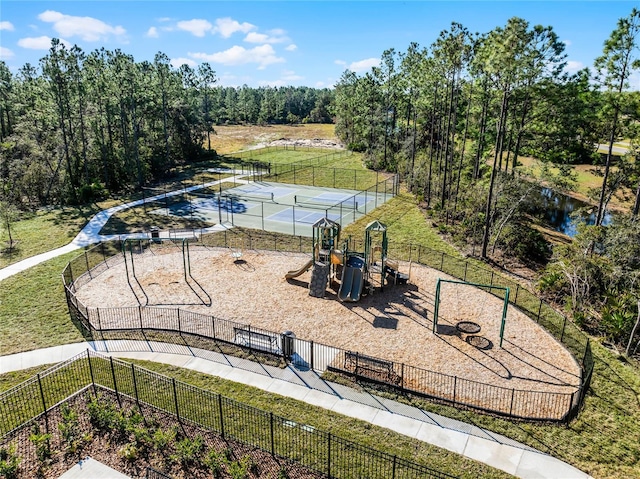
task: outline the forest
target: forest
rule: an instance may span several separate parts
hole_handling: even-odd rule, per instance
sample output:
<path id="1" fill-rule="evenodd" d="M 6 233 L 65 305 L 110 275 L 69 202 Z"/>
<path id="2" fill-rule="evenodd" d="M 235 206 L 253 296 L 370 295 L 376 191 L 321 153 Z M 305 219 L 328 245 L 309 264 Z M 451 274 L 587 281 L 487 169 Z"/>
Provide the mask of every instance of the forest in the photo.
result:
<path id="1" fill-rule="evenodd" d="M 22 210 L 47 205 L 81 204 L 109 193 L 125 192 L 163 179 L 177 166 L 216 157 L 210 142 L 216 124 L 257 124 L 310 122 L 331 123 L 329 112 L 334 92 L 304 87 L 216 87 L 216 74 L 207 62 L 194 69 L 186 64 L 175 70 L 164 53 L 157 53 L 153 62 L 139 62 L 121 51 L 95 50 L 88 55 L 76 46 L 69 49 L 55 38 L 47 55 L 35 66 L 26 63 L 15 75 L 0 61 L 0 141 L 3 160 L 0 169 L 2 198 Z"/>
<path id="2" fill-rule="evenodd" d="M 216 74 L 209 64 L 173 68 L 167 55 L 158 52 L 153 61 L 138 61 L 121 51 L 96 50 L 88 54 L 77 47 L 67 48 L 56 39 L 37 66 L 26 64 L 15 75 L 0 61 L 0 201 L 5 219 L 13 212 L 51 205 L 80 204 L 118 192 L 128 192 L 168 177 L 176 166 L 217 158 L 210 141 L 217 124 L 334 123 L 337 137 L 351 150 L 361 152 L 368 168 L 398 173 L 436 226 L 459 247 L 479 246 L 479 257 L 488 261 L 498 253 L 514 257 L 541 271 L 539 290 L 560 305 L 581 325 L 621 343 L 630 337 L 640 309 L 640 164 L 637 145 L 640 138 L 640 91 L 630 88 L 630 78 L 639 69 L 640 11 L 634 8 L 628 17 L 619 20 L 592 67 L 568 73 L 565 46 L 551 26 L 533 25 L 518 17 L 486 33 L 474 33 L 454 22 L 427 48 L 412 42 L 404 53 L 391 49 L 382 52 L 380 64 L 362 75 L 346 70 L 332 90 L 301 87 L 224 87 L 216 85 Z M 578 180 L 572 165 L 591 164 L 602 177 L 602 187 L 590 191 L 595 226 L 582 226 L 573 241 L 552 248 L 539 221 L 541 187 L 569 193 Z M 613 225 L 602 224 L 613 197 L 620 199 Z M 533 157 L 543 165 L 536 174 L 521 165 Z M 613 155 L 618 142 L 625 141 L 627 154 Z M 598 153 L 598 144 L 606 144 L 606 153 Z"/>
<path id="3" fill-rule="evenodd" d="M 511 18 L 506 25 L 483 34 L 473 34 L 456 22 L 426 49 L 412 42 L 404 53 L 389 49 L 382 54 L 380 65 L 360 77 L 347 70 L 335 87 L 336 134 L 351 149 L 363 152 L 369 167 L 398 172 L 409 188 L 423 203 L 436 224 L 459 245 L 479 245 L 481 258 L 490 259 L 498 253 L 516 257 L 542 271 L 539 283 L 540 291 L 567 311 L 582 326 L 631 347 L 632 327 L 640 321 L 640 221 L 640 162 L 637 155 L 640 136 L 640 91 L 630 89 L 631 74 L 639 68 L 640 12 L 635 8 L 627 18 L 620 19 L 592 68 L 567 73 L 565 47 L 551 27 L 533 26 L 521 18 Z M 595 221 L 592 227 L 581 226 L 572 242 L 551 248 L 538 217 L 544 208 L 539 193 L 544 186 L 569 194 L 579 180 L 571 165 L 592 165 L 602 178 L 602 187 L 589 191 Z M 604 228 L 605 213 L 614 195 L 618 201 L 614 224 Z M 533 157 L 543 163 L 536 176 L 520 163 Z M 614 144 L 627 139 L 628 152 L 622 156 L 613 154 Z M 606 154 L 598 153 L 598 144 L 606 144 Z"/>

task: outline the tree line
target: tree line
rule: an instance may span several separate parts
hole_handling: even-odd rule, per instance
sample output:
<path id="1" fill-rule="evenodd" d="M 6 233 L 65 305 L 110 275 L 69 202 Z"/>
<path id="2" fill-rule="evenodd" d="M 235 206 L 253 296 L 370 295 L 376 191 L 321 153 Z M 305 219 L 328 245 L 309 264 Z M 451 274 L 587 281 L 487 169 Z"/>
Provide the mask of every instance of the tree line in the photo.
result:
<path id="1" fill-rule="evenodd" d="M 453 23 L 427 48 L 412 42 L 404 53 L 391 49 L 384 51 L 379 65 L 361 75 L 346 70 L 335 87 L 336 134 L 350 148 L 363 152 L 370 167 L 396 171 L 404 178 L 409 189 L 421 199 L 440 228 L 459 243 L 479 245 L 481 258 L 489 259 L 498 250 L 542 266 L 551 259 L 552 251 L 534 220 L 542 208 L 539 192 L 543 185 L 568 191 L 577 181 L 570 167 L 573 163 L 601 165 L 602 187 L 592 192 L 597 233 L 585 233 L 568 247 L 557 249 L 543 287 L 556 298 L 563 297 L 568 311 L 583 324 L 591 321 L 617 341 L 628 336 L 639 307 L 634 299 L 640 296 L 640 271 L 638 215 L 640 207 L 640 163 L 637 150 L 640 137 L 640 92 L 629 89 L 631 74 L 639 68 L 638 51 L 640 39 L 640 11 L 634 8 L 628 17 L 620 19 L 592 68 L 567 74 L 565 46 L 551 26 L 533 25 L 517 17 L 487 33 L 475 34 L 459 23 Z M 601 228 L 604 213 L 614 193 L 634 192 L 628 214 L 633 220 L 620 219 L 613 228 Z M 541 160 L 543 184 L 516 166 L 532 157 Z M 631 140 L 630 153 L 620 157 L 614 156 L 614 145 L 622 139 Z M 598 144 L 607 142 L 607 155 L 597 153 Z"/>
<path id="2" fill-rule="evenodd" d="M 482 236 L 483 257 L 488 251 L 491 226 L 499 221 L 500 211 L 495 210 L 496 190 L 516 174 L 516 167 L 523 157 L 532 157 L 561 166 L 582 163 L 597 164 L 601 159 L 596 146 L 606 138 L 610 146 L 622 138 L 637 139 L 640 116 L 640 97 L 638 91 L 626 91 L 634 67 L 633 54 L 638 45 L 639 14 L 634 10 L 607 42 L 603 54 L 596 60 L 594 76 L 587 68 L 572 74 L 566 73 L 565 47 L 551 27 L 532 26 L 523 19 L 515 18 L 485 34 L 472 34 L 460 24 L 454 23 L 427 49 L 413 42 L 405 52 L 384 51 L 380 64 L 361 76 L 346 70 L 335 88 L 336 133 L 350 148 L 364 152 L 371 166 L 396 171 L 403 175 L 412 190 L 423 197 L 429 207 L 446 212 L 445 221 L 465 219 L 464 207 L 477 196 L 476 188 L 484 188 L 484 227 L 467 231 L 465 236 Z M 613 193 L 623 185 L 636 191 L 632 213 L 637 216 L 640 205 L 640 177 L 633 153 L 616 162 L 618 170 L 612 174 L 613 156 L 611 150 L 604 161 L 604 186 L 600 192 L 597 224 L 601 223 L 604 210 Z M 567 187 L 566 166 L 554 180 Z"/>
<path id="3" fill-rule="evenodd" d="M 121 51 L 97 50 L 87 54 L 78 47 L 68 48 L 55 38 L 48 53 L 36 66 L 25 64 L 15 75 L 0 61 L 0 144 L 2 159 L 0 166 L 0 200 L 21 209 L 53 204 L 78 204 L 111 192 L 130 191 L 145 184 L 163 179 L 175 166 L 216 156 L 210 145 L 215 124 L 236 123 L 277 123 L 330 122 L 329 110 L 333 91 L 301 87 L 284 87 L 238 88 L 218 86 L 215 72 L 207 62 L 193 69 L 186 64 L 175 70 L 166 54 L 158 53 L 152 61 L 139 62 Z"/>

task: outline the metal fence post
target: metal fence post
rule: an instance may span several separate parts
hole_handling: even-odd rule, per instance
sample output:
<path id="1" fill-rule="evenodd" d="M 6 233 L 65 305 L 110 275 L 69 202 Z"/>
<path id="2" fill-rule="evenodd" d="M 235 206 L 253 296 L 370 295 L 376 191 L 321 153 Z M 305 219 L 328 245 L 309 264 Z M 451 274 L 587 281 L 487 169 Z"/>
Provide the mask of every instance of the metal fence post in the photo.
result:
<path id="1" fill-rule="evenodd" d="M 37 377 L 37 379 L 43 408 L 43 412 L 45 419 L 45 425 L 47 433 L 49 433 L 48 416 L 47 408 L 43 389 L 40 372 L 39 374 L 38 372 Z"/>
<path id="2" fill-rule="evenodd" d="M 456 401 L 457 383 L 457 376 L 454 376 L 454 380 L 453 397 L 453 404 L 455 407 Z"/>
<path id="3" fill-rule="evenodd" d="M 102 331 L 101 325 L 101 321 L 100 317 L 99 308 L 96 308 L 97 319 L 98 325 L 98 331 Z M 90 326 L 91 325 L 91 321 L 89 321 Z"/>
<path id="4" fill-rule="evenodd" d="M 310 341 L 310 367 L 312 371 L 315 370 L 314 351 L 314 340 Z"/>
<path id="5" fill-rule="evenodd" d="M 113 357 L 110 357 L 110 365 L 111 369 L 114 388 L 119 407 L 122 408 L 122 405 L 117 386 L 117 384 L 114 366 L 113 361 Z"/>
<path id="6" fill-rule="evenodd" d="M 181 419 L 179 411 L 178 401 L 177 394 L 176 383 L 175 378 L 172 378 L 172 384 L 174 400 L 175 409 L 177 418 L 179 423 L 181 423 Z"/>
<path id="7" fill-rule="evenodd" d="M 539 307 L 537 315 L 537 320 L 538 324 L 540 322 L 540 318 L 541 314 L 542 304 L 543 304 L 541 298 L 539 301 Z"/>
<path id="8" fill-rule="evenodd" d="M 328 433 L 327 438 L 328 438 L 327 447 L 327 475 L 329 479 L 331 479 L 331 433 Z"/>
<path id="9" fill-rule="evenodd" d="M 223 415 L 222 398 L 222 397 L 219 393 L 218 396 L 219 415 L 220 419 L 220 430 L 222 438 L 225 439 L 224 419 Z"/>
<path id="10" fill-rule="evenodd" d="M 138 306 L 139 319 L 140 325 L 140 329 L 142 333 L 143 331 L 142 312 L 142 307 L 140 306 Z"/>
<path id="11" fill-rule="evenodd" d="M 395 479 L 396 474 L 396 470 L 397 456 L 395 455 L 393 456 L 392 471 L 392 479 Z"/>
<path id="12" fill-rule="evenodd" d="M 91 381 L 93 388 L 94 392 L 94 396 L 97 396 L 96 384 L 95 383 L 94 374 L 91 359 L 90 352 L 88 348 L 87 351 L 87 357 L 89 368 Z"/>
<path id="13" fill-rule="evenodd" d="M 86 267 L 86 271 L 88 272 L 91 279 L 93 279 L 90 271 L 87 254 L 87 253 L 86 249 L 84 253 Z"/>
<path id="14" fill-rule="evenodd" d="M 272 456 L 275 456 L 275 451 L 274 430 L 274 417 L 273 412 L 270 412 L 270 427 L 271 447 L 271 452 Z"/>
<path id="15" fill-rule="evenodd" d="M 512 415 L 514 400 L 515 390 L 513 387 L 512 390 L 511 401 L 509 414 L 510 416 Z"/>
<path id="16" fill-rule="evenodd" d="M 136 403 L 140 412 L 141 414 L 142 412 L 140 404 L 136 378 L 135 371 L 135 366 L 132 362 L 131 365 L 131 370 L 134 389 L 134 393 L 136 401 Z"/>

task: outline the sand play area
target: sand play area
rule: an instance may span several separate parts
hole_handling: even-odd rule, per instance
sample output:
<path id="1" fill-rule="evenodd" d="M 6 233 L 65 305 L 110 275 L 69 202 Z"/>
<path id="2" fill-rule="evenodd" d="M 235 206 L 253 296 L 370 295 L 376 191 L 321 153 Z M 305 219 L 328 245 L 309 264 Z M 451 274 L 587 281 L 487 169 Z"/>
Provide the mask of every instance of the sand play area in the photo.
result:
<path id="1" fill-rule="evenodd" d="M 411 265 L 409 284 L 389 285 L 354 303 L 342 303 L 337 299 L 338 282 L 331 282 L 324 298 L 315 298 L 308 295 L 309 271 L 294 279 L 284 280 L 288 271 L 300 268 L 310 258 L 302 254 L 242 250 L 240 259 L 228 249 L 191 246 L 190 254 L 191 274 L 211 299 L 211 305 L 204 305 L 202 299 L 185 281 L 183 255 L 179 248 L 159 248 L 134 255 L 136 277 L 148 298 L 148 307 L 177 308 L 240 322 L 275 332 L 292 331 L 300 338 L 459 377 L 518 390 L 560 392 L 572 393 L 579 384 L 580 369 L 573 357 L 548 333 L 515 307 L 509 306 L 502 349 L 499 336 L 503 300 L 471 286 L 442 283 L 437 335 L 432 332 L 436 280 L 447 276 L 436 270 L 415 264 Z M 127 281 L 123 262 L 98 275 L 78 289 L 77 298 L 88 308 L 108 308 L 138 306 L 137 299 Z M 470 345 L 454 326 L 461 321 L 473 321 L 482 327 L 478 335 L 486 339 L 483 349 Z M 400 263 L 400 270 L 408 274 L 410 265 Z"/>

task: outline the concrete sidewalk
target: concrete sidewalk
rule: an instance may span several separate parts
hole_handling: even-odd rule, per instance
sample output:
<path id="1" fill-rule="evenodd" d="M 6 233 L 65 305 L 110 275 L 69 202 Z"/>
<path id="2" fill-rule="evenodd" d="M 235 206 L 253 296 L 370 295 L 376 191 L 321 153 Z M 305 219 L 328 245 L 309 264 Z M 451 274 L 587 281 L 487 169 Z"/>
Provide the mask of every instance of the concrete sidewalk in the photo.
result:
<path id="1" fill-rule="evenodd" d="M 209 351 L 173 344 L 137 341 L 95 341 L 97 342 L 71 344 L 0 357 L 0 373 L 8 372 L 61 361 L 82 353 L 88 348 L 107 355 L 122 358 L 147 360 L 186 368 L 251 386 L 276 394 L 292 398 L 391 430 L 415 439 L 429 443 L 496 468 L 520 478 L 586 478 L 591 477 L 572 466 L 520 443 L 478 427 L 438 415 L 324 380 L 314 371 L 289 366 L 283 369 Z"/>
<path id="2" fill-rule="evenodd" d="M 233 181 L 241 184 L 248 183 L 242 177 L 247 175 L 237 175 L 237 176 L 194 186 L 170 192 L 112 207 L 97 213 L 68 245 L 34 256 L 25 259 L 0 269 L 0 281 L 48 260 L 75 250 L 104 241 L 131 239 L 146 239 L 150 237 L 149 233 L 136 233 L 116 235 L 101 235 L 100 232 L 114 213 L 133 207 L 142 205 L 144 201 L 152 201 L 174 196 L 204 188 L 213 186 L 226 181 Z M 233 227 L 229 224 L 219 225 L 199 230 L 203 233 L 220 231 Z"/>

